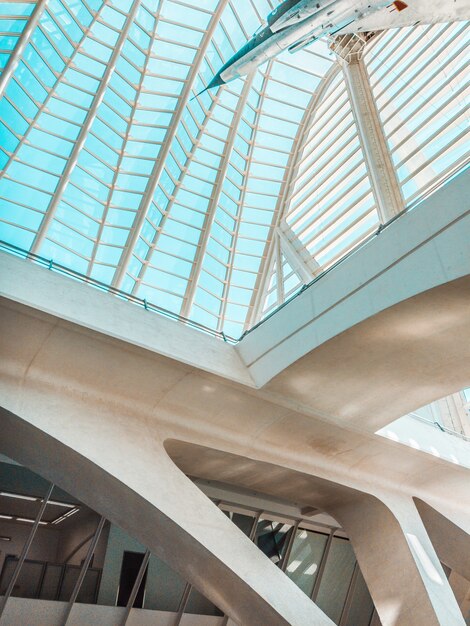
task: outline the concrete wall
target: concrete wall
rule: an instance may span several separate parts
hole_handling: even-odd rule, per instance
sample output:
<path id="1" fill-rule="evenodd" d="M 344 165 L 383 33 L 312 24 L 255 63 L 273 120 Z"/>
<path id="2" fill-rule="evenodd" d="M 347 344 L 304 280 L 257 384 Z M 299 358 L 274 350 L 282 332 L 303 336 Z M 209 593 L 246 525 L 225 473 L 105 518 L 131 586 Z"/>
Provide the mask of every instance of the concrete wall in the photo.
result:
<path id="1" fill-rule="evenodd" d="M 0 520 L 0 535 L 5 535 L 11 537 L 11 542 L 0 542 L 0 573 L 4 564 L 5 557 L 9 555 L 19 556 L 24 545 L 31 531 L 31 527 L 27 525 L 8 521 Z M 34 541 L 29 551 L 27 559 L 56 562 L 57 550 L 59 542 L 59 533 L 56 529 L 43 528 L 39 527 Z"/>
<path id="2" fill-rule="evenodd" d="M 2 623 L 12 626 L 62 626 L 62 616 L 66 607 L 66 603 L 37 600 L 30 600 L 18 598 L 10 598 L 7 604 L 3 618 Z M 115 626 L 119 624 L 125 610 L 120 607 L 112 607 L 81 604 L 75 604 L 67 626 Z M 176 617 L 175 613 L 133 609 L 127 622 L 127 626 L 173 626 Z M 221 626 L 223 618 L 205 616 L 185 615 L 181 622 L 181 626 Z"/>

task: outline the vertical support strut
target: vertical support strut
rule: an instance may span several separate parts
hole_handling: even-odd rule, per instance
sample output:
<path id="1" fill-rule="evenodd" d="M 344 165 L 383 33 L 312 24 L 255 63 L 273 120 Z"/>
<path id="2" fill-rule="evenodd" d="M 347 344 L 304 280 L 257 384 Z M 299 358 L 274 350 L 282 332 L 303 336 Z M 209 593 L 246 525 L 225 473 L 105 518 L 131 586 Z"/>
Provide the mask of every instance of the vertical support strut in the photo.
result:
<path id="1" fill-rule="evenodd" d="M 55 485 L 51 483 L 38 511 L 33 525 L 19 557 L 17 564 L 4 595 L 0 605 L 0 622 L 8 600 L 13 590 L 29 550 L 31 546 L 40 523 L 45 510 Z"/>
<path id="2" fill-rule="evenodd" d="M 380 222 L 384 224 L 405 209 L 402 194 L 373 95 L 366 67 L 363 58 L 363 50 L 368 40 L 366 35 L 361 38 L 355 35 L 344 35 L 333 41 L 332 48 L 339 57 L 363 153 L 378 211 Z"/>
<path id="3" fill-rule="evenodd" d="M 78 596 L 82 584 L 85 578 L 87 572 L 106 519 L 101 517 L 94 535 L 90 544 L 85 558 L 82 564 L 79 575 L 66 608 L 62 623 L 64 626 L 68 623 L 73 606 Z"/>
<path id="4" fill-rule="evenodd" d="M 21 59 L 34 31 L 37 26 L 42 15 L 46 7 L 48 0 L 39 0 L 36 4 L 35 8 L 28 21 L 3 71 L 0 78 L 0 98 L 2 97 Z"/>

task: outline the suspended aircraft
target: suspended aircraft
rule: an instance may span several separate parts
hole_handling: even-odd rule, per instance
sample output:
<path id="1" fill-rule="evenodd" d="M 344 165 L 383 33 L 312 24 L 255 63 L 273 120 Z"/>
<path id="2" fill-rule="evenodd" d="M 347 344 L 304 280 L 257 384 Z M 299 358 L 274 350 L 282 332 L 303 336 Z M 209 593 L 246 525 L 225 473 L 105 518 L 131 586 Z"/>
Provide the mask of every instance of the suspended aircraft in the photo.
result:
<path id="1" fill-rule="evenodd" d="M 365 32 L 412 25 L 464 20 L 470 18 L 470 0 L 411 0 L 390 2 L 390 0 L 283 0 L 268 16 L 266 21 L 247 43 L 224 64 L 201 93 L 251 73 L 258 67 L 286 50 L 293 53 L 304 48 L 325 35 Z"/>

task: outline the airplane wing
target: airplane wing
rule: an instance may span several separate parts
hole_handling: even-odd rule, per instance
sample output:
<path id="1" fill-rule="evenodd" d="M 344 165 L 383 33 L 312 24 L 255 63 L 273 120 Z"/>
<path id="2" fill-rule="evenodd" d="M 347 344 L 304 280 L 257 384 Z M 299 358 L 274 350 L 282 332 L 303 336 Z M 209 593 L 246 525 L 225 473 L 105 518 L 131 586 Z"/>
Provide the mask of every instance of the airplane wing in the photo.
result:
<path id="1" fill-rule="evenodd" d="M 459 21 L 465 21 L 470 19 L 470 0 L 405 0 L 408 6 L 405 10 L 399 11 L 386 8 L 376 12 L 362 19 L 357 20 L 340 30 L 338 34 L 372 31 L 377 31 L 394 28 L 410 26 L 418 24 L 430 24 Z"/>

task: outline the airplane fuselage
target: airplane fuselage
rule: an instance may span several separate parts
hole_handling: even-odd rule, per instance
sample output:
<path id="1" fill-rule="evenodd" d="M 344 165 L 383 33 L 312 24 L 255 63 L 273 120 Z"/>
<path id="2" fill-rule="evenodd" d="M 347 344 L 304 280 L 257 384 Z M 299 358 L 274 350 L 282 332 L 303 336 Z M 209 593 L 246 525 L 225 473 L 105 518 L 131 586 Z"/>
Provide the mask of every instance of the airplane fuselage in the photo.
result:
<path id="1" fill-rule="evenodd" d="M 381 10 L 390 5 L 390 0 L 286 0 L 270 13 L 267 19 L 267 25 L 259 31 L 222 67 L 209 84 L 208 88 L 223 84 L 240 77 L 249 74 L 261 65 L 287 49 L 293 52 L 307 45 L 322 35 L 334 33 L 343 27 L 374 12 Z"/>

